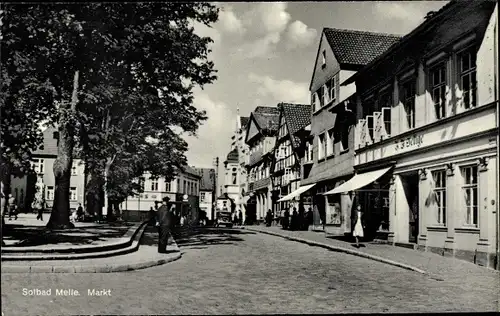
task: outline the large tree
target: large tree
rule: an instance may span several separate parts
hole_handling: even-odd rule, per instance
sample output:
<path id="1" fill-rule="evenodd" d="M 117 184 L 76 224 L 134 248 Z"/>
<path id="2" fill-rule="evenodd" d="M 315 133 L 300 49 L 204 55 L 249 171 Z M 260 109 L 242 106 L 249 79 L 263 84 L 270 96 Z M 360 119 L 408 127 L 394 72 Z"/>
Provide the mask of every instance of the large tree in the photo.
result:
<path id="1" fill-rule="evenodd" d="M 212 5 L 205 3 L 119 3 L 115 4 L 87 3 L 83 4 L 12 4 L 7 7 L 5 35 L 7 45 L 1 46 L 11 58 L 14 65 L 22 61 L 27 64 L 28 72 L 15 69 L 17 81 L 11 83 L 11 89 L 21 90 L 26 85 L 39 90 L 36 106 L 44 110 L 44 117 L 58 126 L 59 132 L 58 156 L 54 165 L 55 183 L 55 200 L 48 226 L 60 228 L 72 226 L 69 220 L 69 189 L 70 173 L 76 140 L 89 172 L 89 201 L 99 208 L 102 204 L 100 190 L 104 187 L 113 165 L 121 159 L 126 159 L 126 143 L 134 142 L 135 148 L 145 143 L 148 136 L 158 140 L 164 144 L 179 144 L 178 136 L 171 129 L 178 125 L 182 130 L 194 133 L 205 115 L 192 106 L 193 98 L 192 89 L 195 85 L 202 86 L 215 80 L 214 64 L 207 59 L 209 38 L 197 37 L 192 26 L 194 21 L 209 25 L 217 20 L 218 10 Z M 171 157 L 182 158 L 185 147 L 178 146 L 165 149 L 174 151 Z M 169 170 L 169 160 L 165 160 L 162 170 Z M 150 166 L 158 167 L 158 162 Z"/>

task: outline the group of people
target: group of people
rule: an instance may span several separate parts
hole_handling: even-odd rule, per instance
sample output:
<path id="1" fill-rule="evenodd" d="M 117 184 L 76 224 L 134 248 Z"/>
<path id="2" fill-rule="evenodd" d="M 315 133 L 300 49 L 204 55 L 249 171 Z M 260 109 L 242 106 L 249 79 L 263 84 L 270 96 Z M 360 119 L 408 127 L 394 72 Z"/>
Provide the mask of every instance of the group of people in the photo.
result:
<path id="1" fill-rule="evenodd" d="M 281 226 L 286 230 L 308 230 L 310 225 L 312 225 L 313 221 L 313 213 L 310 207 L 306 213 L 304 207 L 300 206 L 298 212 L 296 207 L 293 208 L 292 215 L 288 209 L 283 209 L 281 219 Z"/>
<path id="2" fill-rule="evenodd" d="M 235 225 L 239 225 L 239 226 L 243 225 L 243 215 L 241 210 L 238 210 L 240 211 L 234 213 L 233 220 L 233 224 Z"/>

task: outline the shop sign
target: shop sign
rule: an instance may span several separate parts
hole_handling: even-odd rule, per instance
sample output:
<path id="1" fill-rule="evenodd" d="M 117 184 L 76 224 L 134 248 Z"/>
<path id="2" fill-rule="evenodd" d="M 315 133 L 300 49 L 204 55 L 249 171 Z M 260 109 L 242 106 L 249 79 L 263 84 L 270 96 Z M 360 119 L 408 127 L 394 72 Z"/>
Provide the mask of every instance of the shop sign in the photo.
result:
<path id="1" fill-rule="evenodd" d="M 395 141 L 395 149 L 398 150 L 402 150 L 410 148 L 415 147 L 419 148 L 423 143 L 423 135 L 411 135 L 413 136 L 406 137 Z"/>

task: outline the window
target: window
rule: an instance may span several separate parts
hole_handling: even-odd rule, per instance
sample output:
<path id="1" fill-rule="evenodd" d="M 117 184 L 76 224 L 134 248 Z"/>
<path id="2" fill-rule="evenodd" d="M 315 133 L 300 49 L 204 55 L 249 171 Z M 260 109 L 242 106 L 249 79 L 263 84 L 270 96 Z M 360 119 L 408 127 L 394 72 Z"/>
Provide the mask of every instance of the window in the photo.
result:
<path id="1" fill-rule="evenodd" d="M 141 177 L 140 179 L 139 177 L 139 184 L 142 191 L 146 190 L 145 189 L 145 179 Z"/>
<path id="2" fill-rule="evenodd" d="M 232 175 L 232 183 L 233 185 L 237 184 L 237 173 L 233 172 Z"/>
<path id="3" fill-rule="evenodd" d="M 75 162 L 73 162 L 71 172 L 72 175 L 76 175 L 78 174 L 77 171 L 77 163 Z"/>
<path id="4" fill-rule="evenodd" d="M 326 82 L 326 86 L 328 98 L 328 102 L 335 101 L 336 97 L 335 84 L 335 76 Z"/>
<path id="5" fill-rule="evenodd" d="M 75 187 L 70 187 L 70 200 L 72 201 L 76 201 L 77 199 L 77 188 Z"/>
<path id="6" fill-rule="evenodd" d="M 198 184 L 196 183 L 194 183 L 194 194 L 193 192 L 194 195 L 198 195 Z"/>
<path id="7" fill-rule="evenodd" d="M 322 68 L 326 67 L 326 50 L 323 50 L 322 55 Z"/>
<path id="8" fill-rule="evenodd" d="M 367 121 L 367 124 L 370 138 L 373 140 L 374 134 L 374 121 L 373 116 L 368 116 L 366 117 Z"/>
<path id="9" fill-rule="evenodd" d="M 477 106 L 477 97 L 476 92 L 477 92 L 476 69 L 476 51 L 473 49 L 469 49 L 458 54 L 459 65 L 460 85 L 463 95 L 463 102 L 465 109 L 468 109 Z"/>
<path id="10" fill-rule="evenodd" d="M 159 188 L 158 183 L 158 179 L 151 179 L 151 191 L 158 191 Z"/>
<path id="11" fill-rule="evenodd" d="M 177 186 L 176 191 L 177 193 L 181 193 L 180 180 L 181 179 L 177 179 Z"/>
<path id="12" fill-rule="evenodd" d="M 312 162 L 313 160 L 313 144 L 311 140 L 307 142 L 306 145 L 307 150 L 305 159 L 307 163 L 308 162 Z"/>
<path id="13" fill-rule="evenodd" d="M 325 145 L 325 135 L 323 134 L 318 136 L 318 159 L 323 159 L 325 155 L 324 147 Z"/>
<path id="14" fill-rule="evenodd" d="M 171 182 L 169 181 L 165 181 L 165 190 L 166 192 L 170 192 L 171 190 Z"/>
<path id="15" fill-rule="evenodd" d="M 413 79 L 406 82 L 402 84 L 402 94 L 401 98 L 404 108 L 406 115 L 406 122 L 408 129 L 413 129 L 416 125 L 415 105 L 416 87 L 416 81 L 417 80 Z"/>
<path id="16" fill-rule="evenodd" d="M 383 122 L 387 136 L 390 136 L 391 134 L 391 108 L 383 108 L 382 111 L 382 116 Z"/>
<path id="17" fill-rule="evenodd" d="M 44 159 L 34 159 L 33 162 L 33 170 L 38 174 L 43 174 L 44 172 Z"/>
<path id="18" fill-rule="evenodd" d="M 379 101 L 377 105 L 377 111 L 381 111 L 382 113 L 382 117 L 385 130 L 388 135 L 390 135 L 391 131 L 391 116 L 390 118 L 391 110 L 393 103 L 392 93 L 390 89 L 389 88 L 389 91 L 386 91 L 380 94 L 379 99 Z"/>
<path id="19" fill-rule="evenodd" d="M 436 113 L 436 118 L 439 119 L 446 117 L 446 66 L 444 62 L 432 68 L 430 72 L 431 92 L 434 105 Z"/>
<path id="20" fill-rule="evenodd" d="M 446 225 L 446 172 L 443 170 L 432 172 L 432 176 L 435 184 L 434 187 L 434 194 L 436 199 L 437 207 L 438 205 L 436 223 L 442 225 Z"/>
<path id="21" fill-rule="evenodd" d="M 46 200 L 54 200 L 54 187 L 52 186 L 47 186 L 46 195 Z"/>
<path id="22" fill-rule="evenodd" d="M 477 166 L 470 166 L 462 168 L 462 175 L 464 182 L 462 189 L 464 196 L 465 200 L 466 216 L 466 225 L 472 225 L 477 226 L 478 224 L 478 170 Z"/>
<path id="23" fill-rule="evenodd" d="M 374 103 L 375 103 L 372 97 L 371 97 L 364 100 L 362 105 L 363 117 L 364 118 L 366 119 L 366 117 L 373 114 L 374 109 L 375 105 Z"/>
<path id="24" fill-rule="evenodd" d="M 204 202 L 206 197 L 205 192 L 201 192 L 200 195 L 200 201 L 203 202 Z"/>
<path id="25" fill-rule="evenodd" d="M 187 182 L 185 179 L 183 182 L 183 187 L 182 192 L 185 194 L 187 194 Z"/>
<path id="26" fill-rule="evenodd" d="M 329 130 L 327 134 L 326 155 L 329 156 L 333 154 L 334 152 L 334 145 L 333 147 L 334 141 L 334 130 L 332 129 L 330 130 Z"/>
<path id="27" fill-rule="evenodd" d="M 339 139 L 340 137 L 340 152 L 343 152 L 349 150 L 349 125 L 348 127 L 346 116 L 345 118 L 344 116 L 340 122 Z"/>

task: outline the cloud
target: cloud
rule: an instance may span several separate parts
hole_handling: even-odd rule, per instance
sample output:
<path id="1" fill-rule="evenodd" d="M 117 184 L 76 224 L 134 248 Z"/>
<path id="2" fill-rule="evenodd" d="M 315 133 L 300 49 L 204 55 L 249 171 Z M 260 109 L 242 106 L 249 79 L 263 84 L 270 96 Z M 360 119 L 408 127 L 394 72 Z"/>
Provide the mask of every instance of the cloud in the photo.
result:
<path id="1" fill-rule="evenodd" d="M 286 35 L 288 40 L 287 43 L 290 48 L 301 47 L 306 47 L 314 43 L 317 36 L 317 31 L 312 28 L 308 28 L 308 26 L 301 21 L 297 20 L 289 25 Z"/>
<path id="2" fill-rule="evenodd" d="M 224 32 L 232 34 L 243 34 L 245 31 L 245 29 L 242 22 L 236 15 L 233 11 L 231 7 L 226 7 L 220 11 L 219 17 L 219 21 L 217 22 L 216 29 L 220 29 Z"/>
<path id="3" fill-rule="evenodd" d="M 278 102 L 288 102 L 308 104 L 310 98 L 307 83 L 299 83 L 288 80 L 276 80 L 269 76 L 263 76 L 251 73 L 248 76 L 249 81 L 259 85 L 257 92 L 264 96 L 271 96 Z"/>
<path id="4" fill-rule="evenodd" d="M 398 20 L 407 21 L 413 23 L 421 22 L 425 12 L 418 8 L 413 4 L 409 2 L 402 3 L 394 2 L 386 1 L 388 2 L 378 1 L 375 5 L 375 9 L 376 13 L 386 19 Z"/>
<path id="5" fill-rule="evenodd" d="M 272 33 L 253 41 L 242 44 L 238 49 L 238 51 L 242 57 L 246 58 L 267 57 L 269 58 L 273 52 L 275 47 L 279 42 L 281 37 L 279 33 Z"/>
<path id="6" fill-rule="evenodd" d="M 255 7 L 244 14 L 242 19 L 244 25 L 260 36 L 269 34 L 270 33 L 280 33 L 285 30 L 291 18 L 290 14 L 286 12 L 287 4 L 283 2 L 270 2 L 265 3 L 260 3 Z"/>
<path id="7" fill-rule="evenodd" d="M 212 27 L 207 26 L 202 23 L 198 22 L 192 22 L 191 24 L 194 28 L 196 34 L 201 37 L 209 37 L 215 42 L 211 44 L 213 46 L 218 44 L 221 40 L 221 34 L 216 28 L 212 26 Z"/>
<path id="8" fill-rule="evenodd" d="M 186 154 L 190 165 L 210 167 L 215 155 L 228 152 L 230 147 L 230 136 L 236 127 L 236 116 L 225 103 L 213 101 L 205 92 L 196 93 L 194 104 L 199 110 L 205 110 L 208 118 L 199 128 L 197 132 L 197 137 L 184 135 L 184 137 L 189 146 L 189 150 Z"/>

